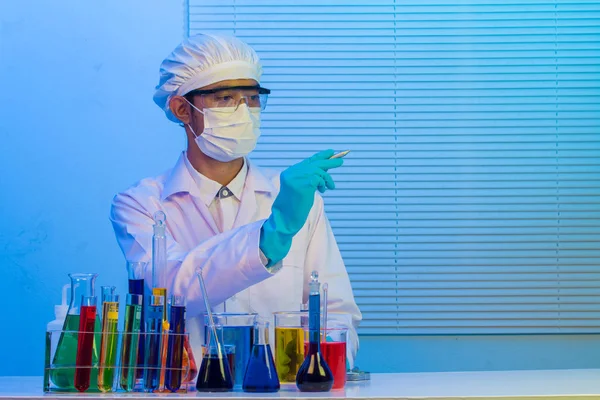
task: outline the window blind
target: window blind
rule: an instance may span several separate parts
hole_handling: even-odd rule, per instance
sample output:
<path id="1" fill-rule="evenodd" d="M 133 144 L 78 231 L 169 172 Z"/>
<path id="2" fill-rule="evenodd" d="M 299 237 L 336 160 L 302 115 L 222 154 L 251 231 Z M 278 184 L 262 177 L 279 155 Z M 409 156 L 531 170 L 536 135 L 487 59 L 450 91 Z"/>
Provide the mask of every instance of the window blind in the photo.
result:
<path id="1" fill-rule="evenodd" d="M 343 167 L 332 172 L 338 188 L 326 194 L 326 209 L 349 272 L 357 301 L 364 315 L 361 334 L 464 334 L 600 332 L 600 1 L 444 0 L 395 1 L 387 0 L 188 0 L 188 34 L 207 31 L 235 34 L 256 48 L 264 63 L 263 85 L 273 90 L 263 117 L 263 135 L 252 158 L 261 166 L 283 168 L 325 148 L 352 150 Z"/>

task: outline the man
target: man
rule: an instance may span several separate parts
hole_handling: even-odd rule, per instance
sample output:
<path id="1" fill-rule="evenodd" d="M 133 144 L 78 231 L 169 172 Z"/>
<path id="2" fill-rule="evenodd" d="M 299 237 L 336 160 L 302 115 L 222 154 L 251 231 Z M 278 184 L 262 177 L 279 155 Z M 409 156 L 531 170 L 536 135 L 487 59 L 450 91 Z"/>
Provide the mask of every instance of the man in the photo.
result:
<path id="1" fill-rule="evenodd" d="M 157 177 L 145 179 L 114 198 L 111 211 L 111 218 L 118 242 L 128 261 L 151 261 L 153 215 L 158 211 L 165 212 L 168 261 L 167 276 L 169 293 L 187 295 L 188 325 L 191 343 L 197 355 L 202 341 L 202 324 L 200 316 L 205 310 L 196 273 L 202 273 L 213 311 L 254 312 L 271 321 L 273 311 L 297 311 L 308 299 L 308 283 L 312 271 L 318 271 L 321 282 L 327 282 L 329 287 L 328 311 L 334 320 L 337 313 L 348 313 L 338 321 L 349 328 L 348 353 L 351 366 L 358 347 L 356 328 L 362 318 L 354 300 L 348 276 L 323 206 L 323 199 L 315 192 L 334 188 L 334 183 L 327 170 L 342 165 L 342 159 L 330 159 L 333 150 L 324 151 L 280 173 L 257 167 L 246 157 L 254 148 L 260 133 L 260 112 L 265 108 L 269 90 L 260 86 L 261 63 L 253 49 L 237 38 L 203 34 L 186 39 L 162 63 L 160 81 L 153 99 L 170 120 L 183 124 L 187 138 L 187 150 L 183 152 L 173 169 Z M 151 282 L 151 266 L 145 273 L 147 285 Z"/>

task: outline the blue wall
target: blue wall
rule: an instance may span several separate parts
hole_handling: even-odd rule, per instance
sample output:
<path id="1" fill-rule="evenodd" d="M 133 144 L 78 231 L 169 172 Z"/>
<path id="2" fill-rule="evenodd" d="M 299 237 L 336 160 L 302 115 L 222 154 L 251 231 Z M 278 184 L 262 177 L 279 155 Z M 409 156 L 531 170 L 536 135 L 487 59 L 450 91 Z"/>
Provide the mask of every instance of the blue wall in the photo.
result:
<path id="1" fill-rule="evenodd" d="M 108 217 L 110 202 L 114 194 L 142 178 L 169 168 L 175 161 L 185 142 L 181 128 L 168 121 L 152 101 L 153 89 L 157 82 L 159 63 L 183 37 L 183 5 L 181 1 L 113 0 L 88 2 L 58 0 L 60 1 L 26 3 L 15 1 L 0 1 L 0 75 L 2 79 L 2 95 L 0 99 L 0 172 L 0 205 L 2 210 L 0 228 L 0 289 L 3 302 L 11 305 L 5 329 L 0 330 L 0 375 L 43 374 L 44 331 L 47 323 L 54 318 L 52 306 L 60 301 L 60 287 L 68 281 L 67 272 L 99 272 L 98 285 L 116 282 L 122 293 L 126 282 L 124 260 L 116 243 Z"/>
<path id="2" fill-rule="evenodd" d="M 167 121 L 151 100 L 160 62 L 182 38 L 184 9 L 181 1 L 108 0 L 99 2 L 59 1 L 24 5 L 16 1 L 0 1 L 0 73 L 3 91 L 0 100 L 0 189 L 0 290 L 4 303 L 11 305 L 4 329 L 0 330 L 0 375 L 41 375 L 43 366 L 43 333 L 47 322 L 53 319 L 53 305 L 59 303 L 61 286 L 66 282 L 68 272 L 99 272 L 98 285 L 116 282 L 122 293 L 125 286 L 124 260 L 116 244 L 108 218 L 109 204 L 113 195 L 143 177 L 159 173 L 173 164 L 184 143 L 182 129 Z M 444 337 L 370 337 L 363 337 L 358 363 L 361 368 L 376 372 L 600 367 L 600 347 L 596 336 Z"/>

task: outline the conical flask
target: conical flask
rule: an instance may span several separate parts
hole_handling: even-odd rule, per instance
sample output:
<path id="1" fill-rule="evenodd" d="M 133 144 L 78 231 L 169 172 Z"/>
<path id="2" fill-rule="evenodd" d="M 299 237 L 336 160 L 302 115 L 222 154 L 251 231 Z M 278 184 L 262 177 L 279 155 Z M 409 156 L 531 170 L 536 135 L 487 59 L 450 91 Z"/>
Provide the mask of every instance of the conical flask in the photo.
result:
<path id="1" fill-rule="evenodd" d="M 98 275 L 94 273 L 76 273 L 68 275 L 71 280 L 71 300 L 57 347 L 56 351 L 53 358 L 53 367 L 50 377 L 52 381 L 58 388 L 68 390 L 70 389 L 75 390 L 74 381 L 78 340 L 78 334 L 80 319 L 81 302 L 84 297 L 91 297 L 95 296 L 95 281 Z M 98 347 L 100 343 L 100 333 L 101 329 L 99 316 L 95 323 L 95 331 L 92 358 L 92 364 L 97 366 L 91 370 L 91 382 L 93 382 L 91 390 L 97 390 L 97 367 L 99 355 Z"/>
<path id="2" fill-rule="evenodd" d="M 208 332 L 208 336 L 207 344 L 203 358 L 200 367 L 196 384 L 197 391 L 204 392 L 225 392 L 233 390 L 233 380 L 229 363 L 222 340 L 222 327 L 213 325 Z M 217 332 L 221 333 L 220 336 Z"/>
<path id="3" fill-rule="evenodd" d="M 197 274 L 209 321 L 209 329 L 208 331 L 209 337 L 207 341 L 208 344 L 199 371 L 196 386 L 197 391 L 210 392 L 224 392 L 233 390 L 233 381 L 231 371 L 227 357 L 225 353 L 222 338 L 219 338 L 217 330 L 221 328 L 216 325 L 214 319 L 202 273 L 200 269 Z"/>
<path id="4" fill-rule="evenodd" d="M 277 392 L 280 388 L 280 384 L 275 366 L 271 349 L 268 342 L 269 322 L 262 324 L 256 321 L 254 329 L 254 342 L 246 370 L 243 383 L 243 390 L 247 392 Z"/>

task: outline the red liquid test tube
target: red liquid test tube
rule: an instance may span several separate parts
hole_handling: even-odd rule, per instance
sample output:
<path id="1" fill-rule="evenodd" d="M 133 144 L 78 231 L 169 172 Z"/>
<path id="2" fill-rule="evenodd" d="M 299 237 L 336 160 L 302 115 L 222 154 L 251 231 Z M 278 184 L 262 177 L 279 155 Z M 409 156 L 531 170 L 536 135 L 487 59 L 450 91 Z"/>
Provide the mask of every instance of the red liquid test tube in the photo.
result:
<path id="1" fill-rule="evenodd" d="M 83 297 L 80 315 L 78 339 L 76 359 L 76 369 L 74 381 L 75 388 L 80 392 L 85 392 L 90 386 L 90 380 L 92 364 L 92 359 L 94 339 L 94 331 L 96 316 L 96 297 Z"/>

